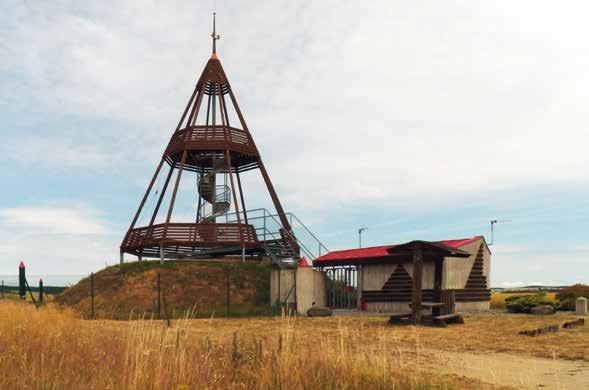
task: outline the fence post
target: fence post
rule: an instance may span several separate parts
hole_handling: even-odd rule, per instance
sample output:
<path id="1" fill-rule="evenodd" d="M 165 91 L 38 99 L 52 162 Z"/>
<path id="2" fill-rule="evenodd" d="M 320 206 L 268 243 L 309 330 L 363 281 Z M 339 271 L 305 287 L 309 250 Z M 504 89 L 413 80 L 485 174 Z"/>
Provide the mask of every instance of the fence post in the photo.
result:
<path id="1" fill-rule="evenodd" d="M 26 299 L 26 295 L 25 284 L 26 284 L 25 267 L 24 262 L 21 261 L 19 267 L 19 297 L 22 301 Z"/>
<path id="2" fill-rule="evenodd" d="M 38 298 L 39 304 L 43 304 L 44 302 L 44 290 L 42 277 L 39 281 L 39 293 Z"/>
<path id="3" fill-rule="evenodd" d="M 282 306 L 281 287 L 281 281 L 282 271 L 279 267 L 277 271 L 278 275 L 278 291 L 277 300 L 279 307 L 277 308 L 281 310 Z"/>
<path id="4" fill-rule="evenodd" d="M 164 306 L 163 308 L 167 326 L 168 328 L 169 326 L 170 328 L 171 324 L 168 312 L 168 306 L 166 302 L 165 294 L 163 294 L 162 297 L 163 304 Z"/>
<path id="5" fill-rule="evenodd" d="M 93 271 L 90 276 L 90 281 L 91 299 L 91 317 L 93 320 L 95 316 L 94 307 L 94 276 Z"/>
<path id="6" fill-rule="evenodd" d="M 230 271 L 228 267 L 226 270 L 226 316 L 229 317 L 230 313 Z"/>
<path id="7" fill-rule="evenodd" d="M 5 289 L 4 291 L 4 280 L 2 280 L 1 289 L 1 298 L 3 299 L 5 298 L 4 293 Z"/>
<path id="8" fill-rule="evenodd" d="M 161 319 L 161 295 L 160 278 L 160 274 L 158 271 L 157 276 L 157 311 L 158 319 Z"/>

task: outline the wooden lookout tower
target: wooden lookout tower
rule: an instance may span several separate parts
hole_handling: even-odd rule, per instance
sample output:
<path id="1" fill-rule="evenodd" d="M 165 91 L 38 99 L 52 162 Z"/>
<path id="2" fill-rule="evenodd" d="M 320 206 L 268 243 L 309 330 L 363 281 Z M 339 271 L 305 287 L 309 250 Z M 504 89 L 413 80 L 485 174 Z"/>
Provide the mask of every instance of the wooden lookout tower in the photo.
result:
<path id="1" fill-rule="evenodd" d="M 213 15 L 212 54 L 200 76 L 143 197 L 120 247 L 121 263 L 125 252 L 140 258 L 146 257 L 182 259 L 209 256 L 264 256 L 271 250 L 285 258 L 296 258 L 299 249 L 291 227 L 238 104 L 233 90 L 224 71 L 216 51 L 216 42 L 219 38 L 215 30 L 215 19 Z M 259 170 L 276 211 L 274 219 L 280 226 L 272 234 L 266 234 L 266 226 L 261 230 L 248 217 L 240 174 L 252 170 Z M 173 211 L 181 179 L 190 178 L 196 181 L 194 186 L 196 210 L 192 220 L 180 222 L 173 220 Z M 153 210 L 147 210 L 146 203 L 161 172 L 163 183 L 159 195 L 155 191 Z M 136 226 L 140 216 L 145 217 L 145 226 Z M 157 222 L 159 212 L 161 221 Z"/>

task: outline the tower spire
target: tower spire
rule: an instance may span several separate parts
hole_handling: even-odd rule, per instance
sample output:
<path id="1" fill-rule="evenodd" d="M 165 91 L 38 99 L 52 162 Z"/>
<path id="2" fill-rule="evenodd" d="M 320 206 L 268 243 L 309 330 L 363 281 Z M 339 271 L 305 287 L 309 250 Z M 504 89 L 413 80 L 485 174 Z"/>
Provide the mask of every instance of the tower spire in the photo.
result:
<path id="1" fill-rule="evenodd" d="M 212 55 L 215 56 L 216 56 L 216 42 L 219 38 L 220 40 L 220 35 L 217 35 L 216 32 L 216 12 L 213 12 L 213 32 L 211 33 L 212 41 Z"/>

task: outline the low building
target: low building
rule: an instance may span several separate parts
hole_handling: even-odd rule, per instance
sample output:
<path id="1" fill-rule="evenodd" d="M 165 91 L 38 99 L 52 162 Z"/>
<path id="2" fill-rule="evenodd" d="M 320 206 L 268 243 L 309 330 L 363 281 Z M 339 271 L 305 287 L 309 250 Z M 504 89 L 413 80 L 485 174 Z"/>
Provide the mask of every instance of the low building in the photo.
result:
<path id="1" fill-rule="evenodd" d="M 398 255 L 394 249 L 406 244 L 332 251 L 314 260 L 313 265 L 325 271 L 328 278 L 338 281 L 335 283 L 327 283 L 327 286 L 345 283 L 354 290 L 357 299 L 344 298 L 327 290 L 327 305 L 336 308 L 353 308 L 344 304 L 360 307 L 363 310 L 378 312 L 402 312 L 408 310 L 412 292 L 413 280 L 413 263 L 411 257 Z M 422 277 L 423 301 L 436 301 L 434 283 L 441 278 L 441 290 L 455 290 L 456 311 L 487 310 L 490 304 L 490 292 L 489 285 L 491 253 L 482 235 L 471 238 L 439 241 L 432 243 L 447 248 L 453 248 L 469 255 L 468 257 L 444 257 L 442 262 L 424 257 Z M 342 279 L 339 275 L 345 275 Z"/>

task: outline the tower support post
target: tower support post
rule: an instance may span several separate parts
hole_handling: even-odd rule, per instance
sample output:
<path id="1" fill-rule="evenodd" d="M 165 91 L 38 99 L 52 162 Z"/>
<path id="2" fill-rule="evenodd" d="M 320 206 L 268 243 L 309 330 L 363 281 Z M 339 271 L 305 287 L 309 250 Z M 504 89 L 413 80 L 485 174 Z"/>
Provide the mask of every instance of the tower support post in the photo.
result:
<path id="1" fill-rule="evenodd" d="M 273 185 L 262 161 L 258 155 L 258 163 L 263 179 L 270 194 L 272 201 L 277 212 L 280 220 L 284 228 L 291 234 L 292 230 L 275 190 Z M 247 133 L 253 143 L 253 140 L 249 131 L 246 124 L 233 92 L 230 87 L 228 92 L 234 107 L 242 126 Z"/>
<path id="2" fill-rule="evenodd" d="M 142 210 L 154 184 L 157 177 L 160 171 L 164 161 L 164 160 L 163 156 L 150 182 L 138 209 L 129 228 L 129 231 L 133 229 Z"/>
<path id="3" fill-rule="evenodd" d="M 238 223 L 239 235 L 240 240 L 242 249 L 242 257 L 244 250 L 244 242 L 243 231 L 241 222 L 241 218 L 239 214 L 239 204 L 238 206 L 234 182 L 232 171 L 231 156 L 229 150 L 226 150 L 227 162 L 229 172 L 232 194 Z"/>

